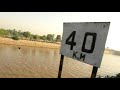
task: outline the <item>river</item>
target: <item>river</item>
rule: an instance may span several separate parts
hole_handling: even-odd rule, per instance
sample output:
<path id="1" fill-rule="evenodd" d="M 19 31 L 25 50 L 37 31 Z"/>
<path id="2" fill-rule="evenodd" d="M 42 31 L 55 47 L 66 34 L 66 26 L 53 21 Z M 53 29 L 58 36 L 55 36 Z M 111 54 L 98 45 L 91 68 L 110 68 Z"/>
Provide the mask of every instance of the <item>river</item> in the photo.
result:
<path id="1" fill-rule="evenodd" d="M 19 46 L 8 45 L 4 45 L 0 44 L 0 78 L 57 78 L 58 74 L 58 73 L 60 58 L 59 50 L 57 49 L 40 48 L 32 47 L 20 46 L 20 49 L 18 48 Z M 90 78 L 93 66 L 86 64 L 76 60 L 71 59 L 67 57 L 64 58 L 62 74 L 61 78 Z M 97 76 L 114 75 L 115 75 L 118 73 L 120 73 L 120 56 L 112 55 L 108 54 L 104 54 L 103 59 L 101 65 L 102 66 L 98 69 Z"/>

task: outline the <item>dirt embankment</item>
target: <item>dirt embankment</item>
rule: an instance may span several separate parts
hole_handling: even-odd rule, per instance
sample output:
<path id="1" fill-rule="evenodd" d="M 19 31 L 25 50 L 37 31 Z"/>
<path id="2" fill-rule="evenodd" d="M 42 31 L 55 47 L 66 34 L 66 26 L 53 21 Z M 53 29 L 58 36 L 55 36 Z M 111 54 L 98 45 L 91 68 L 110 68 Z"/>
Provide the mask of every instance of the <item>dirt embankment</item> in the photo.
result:
<path id="1" fill-rule="evenodd" d="M 46 48 L 52 48 L 55 49 L 53 48 L 58 49 L 60 48 L 60 44 L 49 43 L 43 42 L 32 41 L 24 40 L 15 40 L 8 38 L 1 38 L 0 36 L 0 44 L 5 44 L 12 45 L 25 46 L 39 47 Z"/>

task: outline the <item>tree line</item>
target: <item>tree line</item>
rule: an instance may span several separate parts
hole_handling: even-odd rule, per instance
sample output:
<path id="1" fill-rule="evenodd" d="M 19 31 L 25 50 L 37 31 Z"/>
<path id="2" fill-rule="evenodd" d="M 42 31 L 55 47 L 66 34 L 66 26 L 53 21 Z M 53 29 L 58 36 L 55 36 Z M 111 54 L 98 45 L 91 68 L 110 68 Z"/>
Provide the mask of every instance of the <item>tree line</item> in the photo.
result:
<path id="1" fill-rule="evenodd" d="M 57 35 L 56 38 L 54 34 L 41 35 L 43 36 L 40 35 L 37 35 L 36 33 L 36 35 L 31 33 L 28 31 L 24 31 L 24 32 L 20 30 L 18 30 L 18 31 L 14 29 L 13 30 L 7 29 L 9 30 L 1 29 L 0 30 L 0 37 L 9 38 L 11 38 L 15 40 L 21 40 L 19 39 L 24 40 L 38 41 L 52 42 L 61 42 L 61 35 Z"/>

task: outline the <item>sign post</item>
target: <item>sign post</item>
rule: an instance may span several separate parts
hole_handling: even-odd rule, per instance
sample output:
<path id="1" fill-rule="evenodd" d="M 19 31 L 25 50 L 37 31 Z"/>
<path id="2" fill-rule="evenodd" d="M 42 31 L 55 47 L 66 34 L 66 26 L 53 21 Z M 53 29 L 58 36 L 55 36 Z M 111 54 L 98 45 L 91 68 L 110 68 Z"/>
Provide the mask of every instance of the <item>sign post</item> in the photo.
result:
<path id="1" fill-rule="evenodd" d="M 63 65 L 64 55 L 61 55 L 60 63 L 59 67 L 58 78 L 61 78 L 62 69 Z"/>
<path id="2" fill-rule="evenodd" d="M 73 23 L 64 23 L 63 26 L 63 32 L 61 46 L 60 52 L 61 56 L 60 64 L 59 68 L 59 72 L 58 76 L 60 79 L 61 75 L 63 62 L 64 56 L 66 56 L 79 61 L 89 64 L 93 66 L 93 70 L 92 73 L 91 78 L 95 78 L 97 73 L 98 68 L 100 68 L 101 63 L 105 47 L 105 45 L 108 33 L 110 22 L 75 22 Z"/>
<path id="3" fill-rule="evenodd" d="M 98 67 L 94 67 L 93 65 L 92 75 L 91 73 L 91 78 L 95 78 L 97 73 Z"/>

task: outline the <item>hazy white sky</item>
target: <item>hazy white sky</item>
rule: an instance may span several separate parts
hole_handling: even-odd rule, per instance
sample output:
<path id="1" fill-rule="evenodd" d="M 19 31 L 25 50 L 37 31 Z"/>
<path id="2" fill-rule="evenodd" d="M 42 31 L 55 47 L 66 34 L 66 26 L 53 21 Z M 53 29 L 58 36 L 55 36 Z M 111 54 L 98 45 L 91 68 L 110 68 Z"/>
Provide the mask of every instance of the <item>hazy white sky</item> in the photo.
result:
<path id="1" fill-rule="evenodd" d="M 120 36 L 120 12 L 0 12 L 0 28 L 9 29 L 14 29 L 24 31 L 29 31 L 34 34 L 45 35 L 49 33 L 57 35 L 57 34 L 61 34 L 62 36 L 63 28 L 63 22 L 111 22 L 110 25 L 110 26 L 107 39 L 106 46 L 107 47 L 118 50 L 120 50 L 120 40 L 119 42 Z"/>

